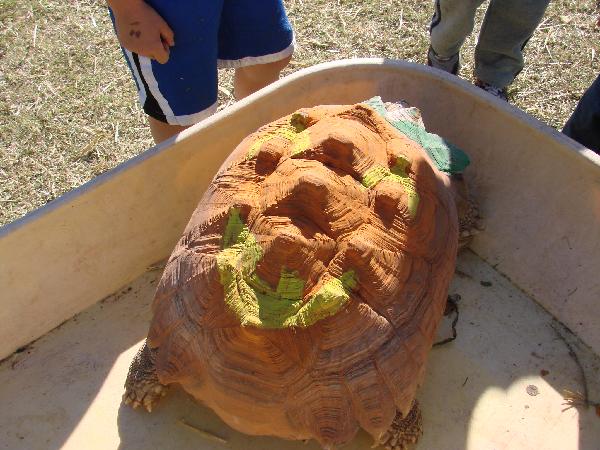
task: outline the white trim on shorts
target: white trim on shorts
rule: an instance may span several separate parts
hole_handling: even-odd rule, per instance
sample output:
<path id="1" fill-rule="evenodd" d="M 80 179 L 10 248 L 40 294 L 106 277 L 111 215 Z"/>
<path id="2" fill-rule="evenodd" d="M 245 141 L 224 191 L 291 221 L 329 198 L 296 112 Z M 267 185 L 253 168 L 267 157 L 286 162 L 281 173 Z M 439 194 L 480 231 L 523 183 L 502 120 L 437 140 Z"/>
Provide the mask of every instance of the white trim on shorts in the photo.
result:
<path id="1" fill-rule="evenodd" d="M 147 94 L 143 83 L 134 60 L 132 52 L 124 48 L 123 48 L 134 76 L 138 90 L 139 104 L 143 107 L 147 98 Z"/>
<path id="2" fill-rule="evenodd" d="M 175 117 L 173 112 L 168 102 L 162 94 L 158 86 L 158 83 L 152 71 L 152 60 L 149 58 L 144 56 L 138 55 L 139 61 L 143 76 L 149 89 L 151 94 L 156 100 L 163 113 L 167 119 L 168 123 L 172 125 L 178 125 L 178 123 L 173 123 L 167 118 L 171 117 Z"/>
<path id="3" fill-rule="evenodd" d="M 283 59 L 293 54 L 296 44 L 295 36 L 290 45 L 286 48 L 279 52 L 261 56 L 252 56 L 234 60 L 229 60 L 217 59 L 217 66 L 222 69 L 227 68 L 239 68 L 254 65 L 272 63 Z"/>
<path id="4" fill-rule="evenodd" d="M 175 115 L 167 100 L 161 93 L 156 79 L 152 70 L 152 59 L 138 55 L 141 69 L 143 75 L 151 94 L 156 100 L 163 113 L 168 124 L 172 125 L 187 126 L 193 125 L 215 113 L 218 107 L 218 101 L 207 108 L 196 113 L 185 115 Z"/>
<path id="5" fill-rule="evenodd" d="M 193 114 L 174 116 L 176 115 L 165 115 L 168 123 L 171 124 L 183 126 L 189 126 L 193 125 L 210 116 L 216 112 L 218 107 L 218 101 L 217 101 L 207 108 L 203 110 Z"/>

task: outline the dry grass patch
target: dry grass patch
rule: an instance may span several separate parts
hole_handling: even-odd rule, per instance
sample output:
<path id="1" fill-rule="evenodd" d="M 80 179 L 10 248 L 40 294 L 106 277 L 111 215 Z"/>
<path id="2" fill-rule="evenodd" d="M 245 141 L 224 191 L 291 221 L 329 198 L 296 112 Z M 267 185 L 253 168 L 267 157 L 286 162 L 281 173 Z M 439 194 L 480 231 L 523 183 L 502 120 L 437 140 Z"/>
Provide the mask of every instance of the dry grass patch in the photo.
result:
<path id="1" fill-rule="evenodd" d="M 12 221 L 151 146 L 152 141 L 136 99 L 134 86 L 120 52 L 103 2 L 91 0 L 0 0 L 0 224 Z M 423 64 L 428 43 L 428 26 L 433 4 L 417 0 L 287 0 L 286 4 L 295 29 L 299 46 L 293 62 L 285 73 L 333 59 L 368 56 L 405 59 Z M 553 0 L 542 24 L 527 47 L 525 69 L 511 89 L 512 101 L 527 112 L 555 127 L 561 127 L 581 95 L 598 73 L 598 44 L 600 33 L 594 26 L 596 15 L 593 0 Z M 221 108 L 233 102 L 230 71 L 222 74 Z M 465 43 L 462 75 L 469 78 L 476 33 Z"/>

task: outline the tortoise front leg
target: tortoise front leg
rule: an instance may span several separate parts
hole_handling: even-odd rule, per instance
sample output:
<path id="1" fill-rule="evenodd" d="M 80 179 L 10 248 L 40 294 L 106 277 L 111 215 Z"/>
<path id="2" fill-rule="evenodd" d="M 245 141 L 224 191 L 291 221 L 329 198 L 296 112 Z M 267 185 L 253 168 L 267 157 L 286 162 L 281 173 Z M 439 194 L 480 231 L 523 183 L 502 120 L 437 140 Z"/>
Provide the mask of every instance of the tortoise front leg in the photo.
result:
<path id="1" fill-rule="evenodd" d="M 422 416 L 417 401 L 415 400 L 411 409 L 407 416 L 404 419 L 399 411 L 389 429 L 380 437 L 379 442 L 386 450 L 406 450 L 412 447 L 414 443 L 415 445 L 423 432 L 422 427 Z"/>
<path id="2" fill-rule="evenodd" d="M 125 384 L 125 392 L 123 395 L 123 400 L 125 404 L 129 404 L 136 408 L 142 404 L 150 413 L 155 404 L 162 396 L 166 395 L 167 387 L 159 382 L 156 372 L 155 365 L 156 350 L 149 348 L 145 341 L 143 345 L 139 350 L 131 363 Z"/>

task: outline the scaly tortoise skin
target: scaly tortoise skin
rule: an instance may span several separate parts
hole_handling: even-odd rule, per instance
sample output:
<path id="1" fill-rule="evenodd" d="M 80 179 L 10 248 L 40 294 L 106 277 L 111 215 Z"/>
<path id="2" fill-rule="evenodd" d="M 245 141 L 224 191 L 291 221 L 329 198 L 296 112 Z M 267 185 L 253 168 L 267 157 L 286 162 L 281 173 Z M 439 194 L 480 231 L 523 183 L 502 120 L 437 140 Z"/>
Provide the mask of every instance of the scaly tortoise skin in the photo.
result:
<path id="1" fill-rule="evenodd" d="M 250 435 L 270 435 L 293 440 L 315 439 L 326 449 L 350 441 L 361 426 L 386 448 L 400 449 L 417 440 L 421 432 L 421 417 L 414 397 L 423 379 L 427 355 L 445 307 L 449 284 L 454 273 L 459 233 L 459 223 L 450 177 L 436 169 L 422 148 L 399 133 L 371 108 L 361 104 L 351 106 L 323 106 L 303 110 L 267 125 L 245 139 L 224 164 L 200 202 L 166 266 L 153 303 L 153 317 L 146 343 L 133 361 L 126 383 L 125 402 L 151 409 L 170 384 L 177 383 L 196 399 L 209 406 L 231 427 Z"/>

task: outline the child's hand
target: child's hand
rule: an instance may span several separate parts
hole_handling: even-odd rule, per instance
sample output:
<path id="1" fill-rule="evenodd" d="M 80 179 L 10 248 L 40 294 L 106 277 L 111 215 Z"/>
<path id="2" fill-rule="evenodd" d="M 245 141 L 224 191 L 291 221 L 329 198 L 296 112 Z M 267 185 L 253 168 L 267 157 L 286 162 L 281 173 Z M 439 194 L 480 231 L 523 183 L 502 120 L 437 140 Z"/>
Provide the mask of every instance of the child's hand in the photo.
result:
<path id="1" fill-rule="evenodd" d="M 156 11 L 142 0 L 107 0 L 114 14 L 117 36 L 122 46 L 128 50 L 155 60 L 162 64 L 166 63 L 169 59 L 170 47 L 174 45 L 174 34 L 170 27 Z"/>

